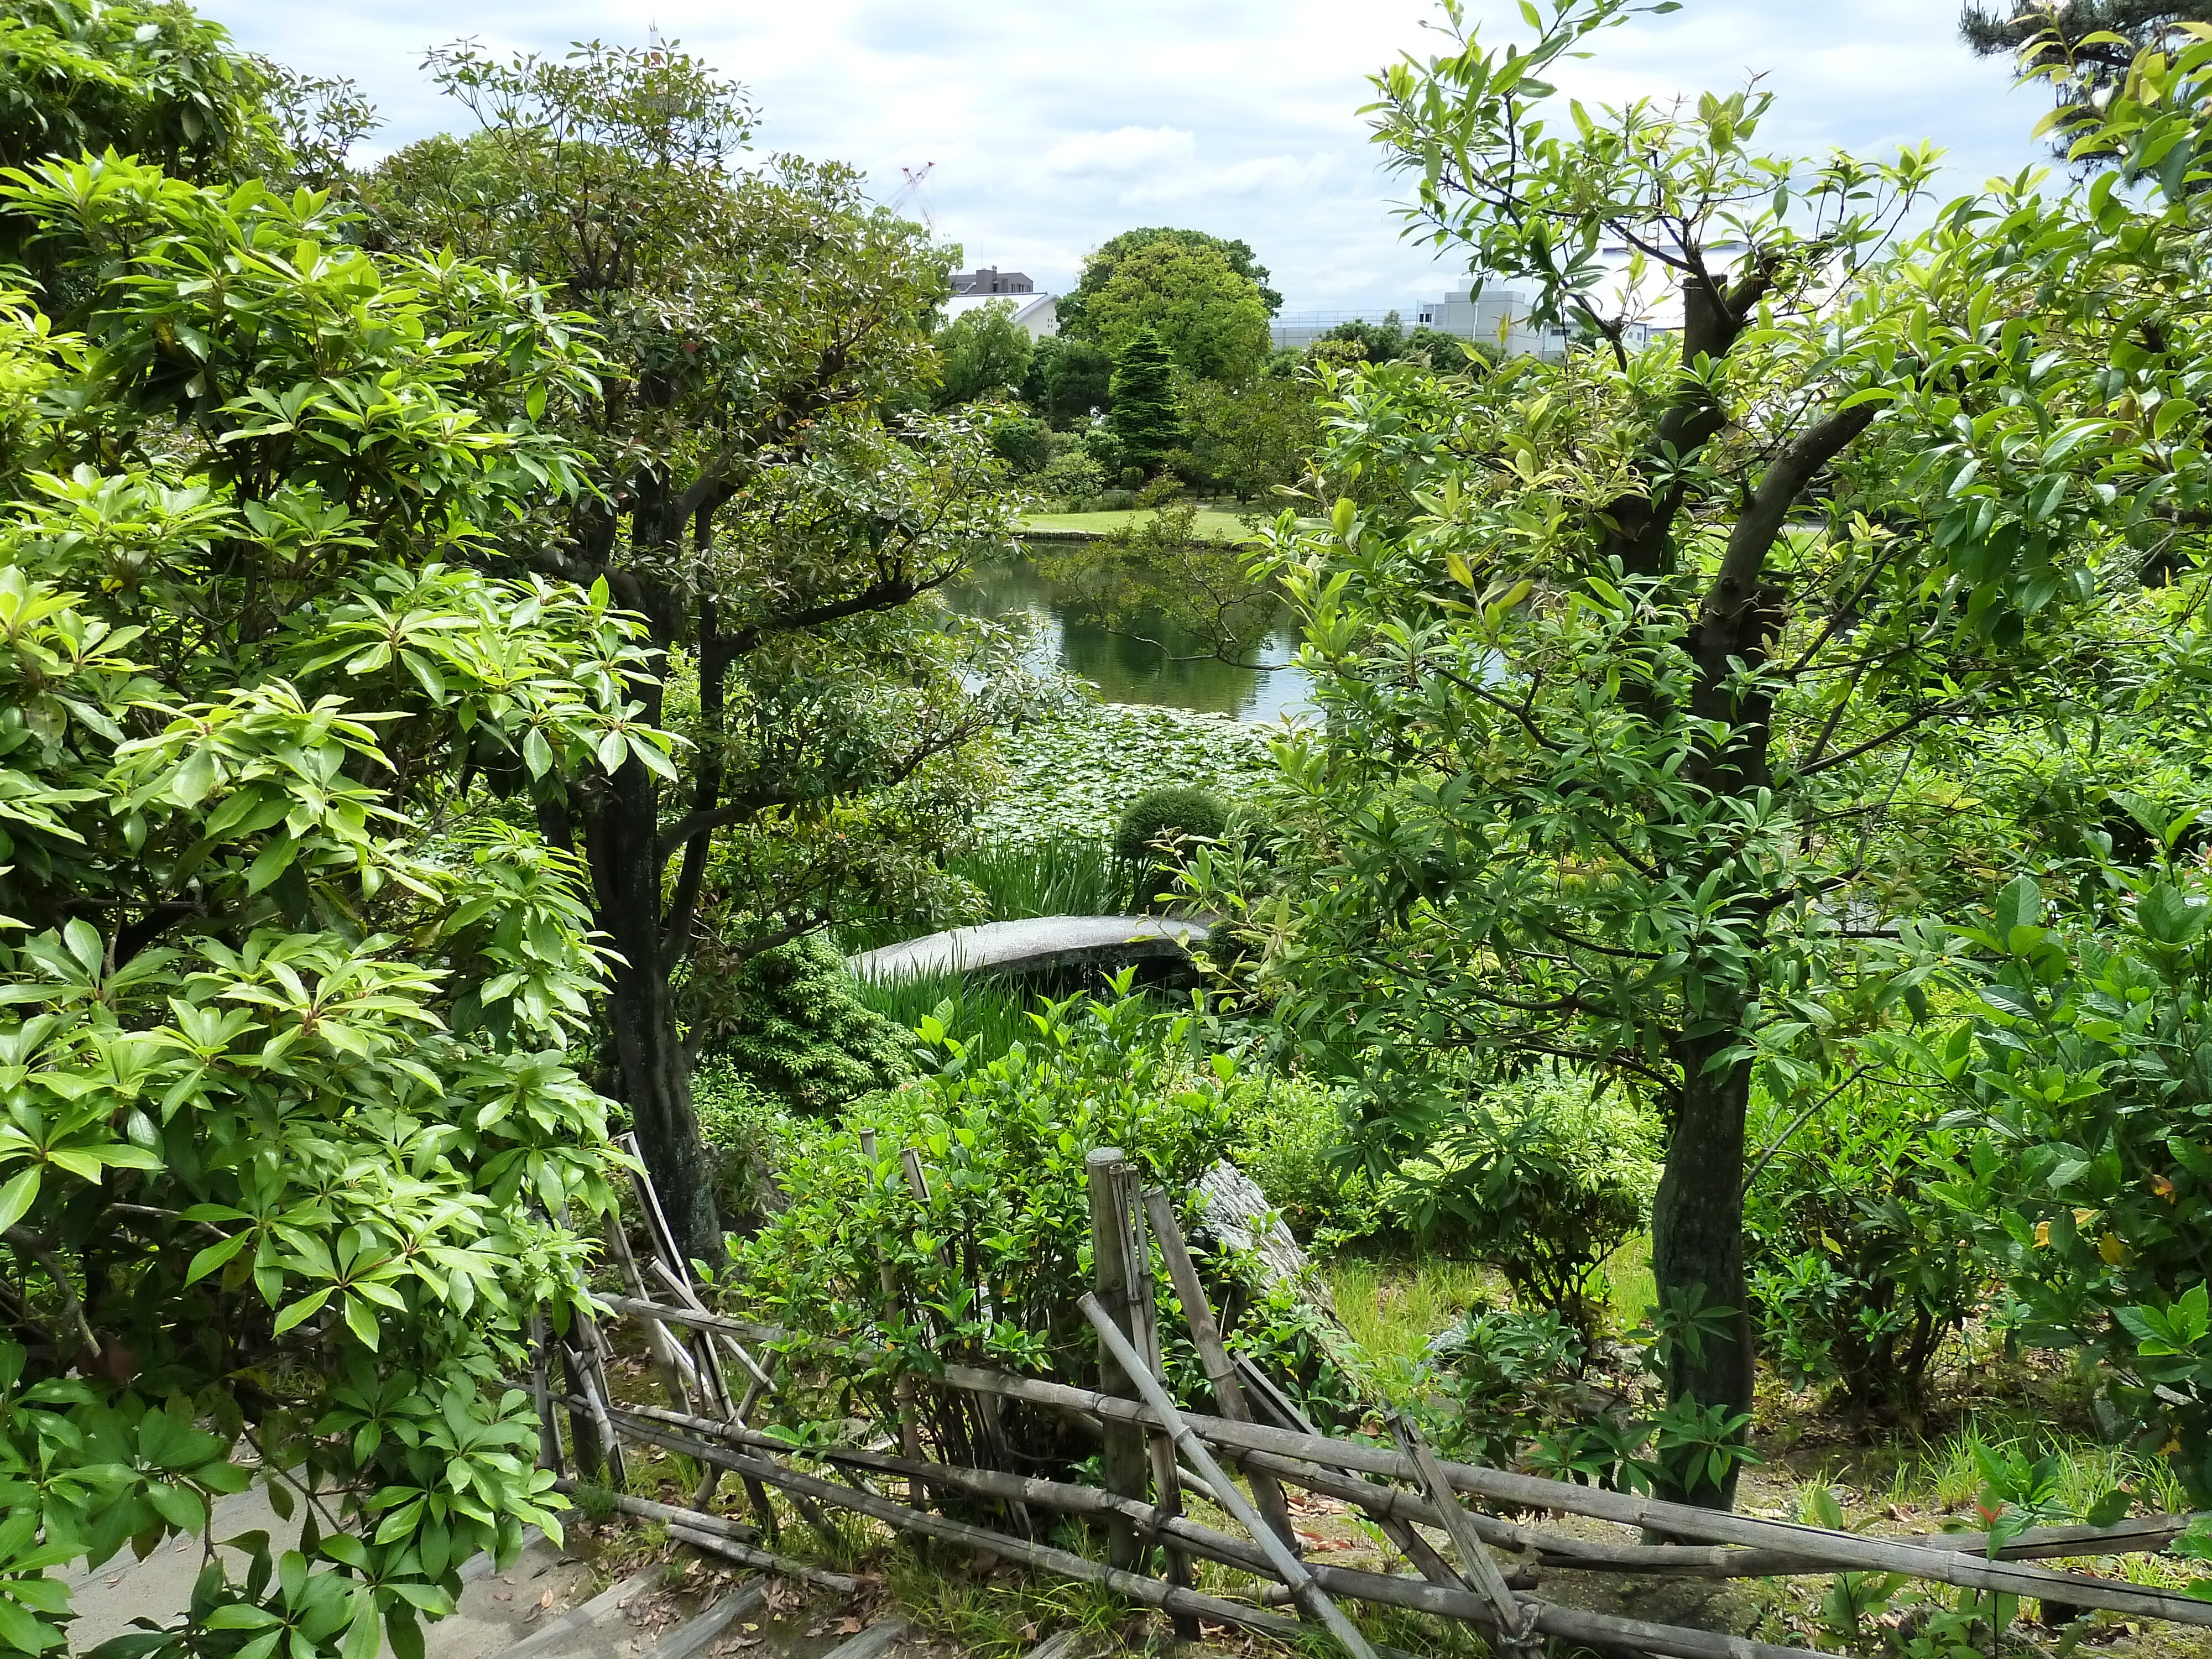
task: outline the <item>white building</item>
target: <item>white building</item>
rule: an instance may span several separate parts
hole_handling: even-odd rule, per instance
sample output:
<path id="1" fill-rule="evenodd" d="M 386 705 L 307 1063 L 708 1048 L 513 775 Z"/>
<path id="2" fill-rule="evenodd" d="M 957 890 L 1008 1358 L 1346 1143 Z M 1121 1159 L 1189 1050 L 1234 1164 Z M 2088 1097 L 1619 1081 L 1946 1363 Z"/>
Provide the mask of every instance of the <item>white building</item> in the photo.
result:
<path id="1" fill-rule="evenodd" d="M 942 308 L 947 321 L 969 312 L 994 303 L 1012 309 L 1014 321 L 1035 340 L 1057 333 L 1056 295 L 1028 292 L 1012 295 L 986 292 L 957 294 L 943 302 Z"/>
<path id="2" fill-rule="evenodd" d="M 951 277 L 951 296 L 942 304 L 947 321 L 965 313 L 996 302 L 1011 307 L 1014 319 L 1034 340 L 1057 333 L 1056 296 L 1036 292 L 1034 282 L 1026 273 L 1002 270 L 996 267 L 979 267 L 972 270 L 953 272 Z"/>
<path id="3" fill-rule="evenodd" d="M 1276 349 L 1303 349 L 1342 324 L 1355 321 L 1380 324 L 1394 310 L 1405 328 L 1428 327 L 1462 339 L 1493 345 L 1507 356 L 1531 356 L 1555 360 L 1564 356 L 1575 331 L 1561 324 L 1540 327 L 1529 319 L 1527 295 L 1510 289 L 1486 288 L 1476 297 L 1464 290 L 1404 307 L 1347 312 L 1295 313 L 1278 318 L 1272 329 Z M 1679 326 L 1680 299 L 1668 286 L 1646 307 L 1647 319 L 1627 325 L 1623 343 L 1632 352 Z M 1599 304 L 1623 301 L 1628 258 L 1626 248 L 1607 247 L 1601 256 L 1615 272 L 1610 289 L 1599 295 Z"/>

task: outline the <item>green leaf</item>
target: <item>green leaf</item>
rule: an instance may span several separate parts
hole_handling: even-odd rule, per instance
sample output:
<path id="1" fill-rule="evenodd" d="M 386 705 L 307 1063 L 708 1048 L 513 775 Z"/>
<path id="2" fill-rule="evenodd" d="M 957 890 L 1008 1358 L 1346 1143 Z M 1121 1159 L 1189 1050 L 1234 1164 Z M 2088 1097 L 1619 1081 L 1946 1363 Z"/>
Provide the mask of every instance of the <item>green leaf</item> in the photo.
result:
<path id="1" fill-rule="evenodd" d="M 2103 1494 L 2087 1510 L 2084 1518 L 2088 1525 L 2100 1528 L 2113 1526 L 2128 1516 L 2133 1505 L 2135 1494 L 2126 1487 L 2115 1487 Z"/>
<path id="2" fill-rule="evenodd" d="M 349 1293 L 343 1297 L 343 1305 L 344 1321 L 358 1340 L 373 1351 L 379 1347 L 379 1330 L 374 1313 L 368 1303 L 358 1297 Z"/>
<path id="3" fill-rule="evenodd" d="M 252 1238 L 250 1232 L 240 1232 L 204 1248 L 197 1253 L 189 1266 L 185 1283 L 190 1285 L 230 1260 Z"/>
<path id="4" fill-rule="evenodd" d="M 262 1607 L 243 1602 L 234 1602 L 216 1608 L 204 1620 L 207 1627 L 213 1630 L 248 1630 L 263 1629 L 280 1622 L 277 1616 Z"/>
<path id="5" fill-rule="evenodd" d="M 14 1225 L 28 1212 L 39 1192 L 41 1176 L 41 1169 L 35 1164 L 18 1174 L 0 1188 L 0 1231 Z"/>
<path id="6" fill-rule="evenodd" d="M 354 1591 L 354 1613 L 349 1632 L 342 1650 L 341 1659 L 375 1659 L 381 1641 L 381 1625 L 377 1614 L 374 1591 L 365 1583 Z"/>
<path id="7" fill-rule="evenodd" d="M 299 850 L 298 843 L 289 836 L 279 834 L 270 840 L 253 860 L 247 873 L 246 890 L 249 894 L 258 893 L 280 877 L 292 863 Z"/>
<path id="8" fill-rule="evenodd" d="M 330 1287 L 325 1286 L 294 1303 L 279 1313 L 272 1326 L 272 1334 L 280 1334 L 295 1326 L 318 1311 L 328 1299 L 331 1292 Z"/>
<path id="9" fill-rule="evenodd" d="M 2000 939 L 2008 939 L 2016 928 L 2039 924 L 2042 912 L 2040 890 L 2033 878 L 2022 874 L 2006 885 L 1999 894 L 1995 913 L 1996 933 Z"/>
<path id="10" fill-rule="evenodd" d="M 2212 922 L 2212 908 L 2203 896 L 2188 894 L 2169 884 L 2160 884 L 2138 899 L 2136 918 L 2148 937 L 2158 944 L 2172 946 L 2186 945 L 2203 934 L 2209 922 Z"/>

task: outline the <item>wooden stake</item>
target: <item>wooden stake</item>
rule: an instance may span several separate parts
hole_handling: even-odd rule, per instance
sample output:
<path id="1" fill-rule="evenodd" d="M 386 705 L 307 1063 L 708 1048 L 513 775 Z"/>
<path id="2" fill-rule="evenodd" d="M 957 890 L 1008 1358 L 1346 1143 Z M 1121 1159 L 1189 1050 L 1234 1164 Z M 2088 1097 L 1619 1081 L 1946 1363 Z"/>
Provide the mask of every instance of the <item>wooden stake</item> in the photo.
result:
<path id="1" fill-rule="evenodd" d="M 575 1392 L 585 1400 L 586 1409 L 581 1420 L 589 1424 L 595 1454 L 588 1459 L 580 1437 L 577 1447 L 580 1467 L 600 1468 L 608 1485 L 618 1491 L 627 1486 L 627 1470 L 621 1447 L 605 1411 L 603 1376 L 596 1373 L 586 1354 L 564 1346 L 563 1352 Z M 572 1412 L 572 1425 L 579 1420 Z"/>
<path id="2" fill-rule="evenodd" d="M 1317 1583 L 1304 1565 L 1267 1527 L 1222 1471 L 1176 1407 L 1158 1379 L 1146 1370 L 1133 1348 L 1095 1296 L 1085 1295 L 1079 1304 L 1107 1347 L 1112 1351 L 1180 1451 L 1212 1483 L 1231 1514 L 1258 1541 L 1279 1576 L 1297 1595 L 1301 1607 L 1320 1622 L 1355 1659 L 1375 1659 L 1372 1649 Z"/>
<path id="3" fill-rule="evenodd" d="M 538 1422 L 541 1467 L 551 1471 L 558 1479 L 565 1474 L 558 1425 L 554 1415 L 548 1370 L 546 1322 L 541 1308 L 532 1314 L 530 1337 L 532 1357 L 532 1390 Z"/>
<path id="4" fill-rule="evenodd" d="M 1127 1316 L 1122 1323 L 1148 1374 L 1157 1378 L 1164 1374 L 1149 1237 L 1135 1166 L 1124 1160 L 1110 1172 L 1116 1218 L 1125 1230 L 1125 1259 L 1128 1266 Z M 1181 1515 L 1181 1488 L 1176 1447 L 1169 1436 L 1157 1433 L 1148 1437 L 1148 1455 L 1152 1468 L 1153 1503 L 1164 1516 Z M 1164 1545 L 1168 1582 L 1179 1588 L 1189 1589 L 1195 1583 L 1188 1554 L 1172 1545 Z M 1173 1620 L 1174 1634 L 1178 1640 L 1194 1642 L 1201 1638 L 1196 1620 L 1182 1613 Z"/>
<path id="5" fill-rule="evenodd" d="M 1232 1421 L 1252 1421 L 1251 1413 L 1167 1192 L 1154 1187 L 1143 1194 L 1146 1208 L 1191 1336 L 1212 1387 L 1219 1415 Z M 1299 1547 L 1292 1519 L 1282 1488 L 1271 1474 L 1242 1465 L 1257 1510 L 1285 1545 L 1296 1552 Z"/>
<path id="6" fill-rule="evenodd" d="M 1467 1584 L 1489 1602 L 1496 1615 L 1498 1644 L 1503 1651 L 1532 1659 L 1540 1646 L 1534 1638 L 1532 1612 L 1516 1601 L 1483 1540 L 1477 1535 L 1462 1505 L 1453 1492 L 1433 1452 L 1413 1424 L 1398 1411 L 1389 1413 L 1389 1426 L 1401 1451 L 1413 1461 L 1459 1555 Z"/>
<path id="7" fill-rule="evenodd" d="M 1127 1162 L 1119 1148 L 1098 1147 L 1088 1153 L 1085 1164 L 1096 1291 L 1100 1301 L 1126 1318 L 1131 1269 L 1127 1256 L 1127 1229 L 1117 1212 L 1115 1171 Z M 1106 1490 L 1120 1497 L 1142 1502 L 1146 1495 L 1147 1453 L 1142 1430 L 1127 1422 L 1105 1425 L 1102 1465 Z M 1115 1569 L 1128 1570 L 1138 1566 L 1141 1554 L 1134 1530 L 1125 1520 L 1109 1521 L 1109 1559 Z M 1118 1354 L 1101 1350 L 1100 1389 L 1108 1395 L 1126 1393 L 1133 1384 L 1126 1363 Z"/>
<path id="8" fill-rule="evenodd" d="M 671 1338 L 666 1327 L 649 1322 L 647 1334 L 649 1352 L 672 1405 L 687 1411 L 691 1410 L 690 1385 L 699 1383 L 698 1368 L 688 1352 Z M 609 1213 L 605 1224 L 612 1254 L 618 1259 L 625 1280 L 640 1297 L 651 1294 L 632 1252 L 618 1213 Z"/>

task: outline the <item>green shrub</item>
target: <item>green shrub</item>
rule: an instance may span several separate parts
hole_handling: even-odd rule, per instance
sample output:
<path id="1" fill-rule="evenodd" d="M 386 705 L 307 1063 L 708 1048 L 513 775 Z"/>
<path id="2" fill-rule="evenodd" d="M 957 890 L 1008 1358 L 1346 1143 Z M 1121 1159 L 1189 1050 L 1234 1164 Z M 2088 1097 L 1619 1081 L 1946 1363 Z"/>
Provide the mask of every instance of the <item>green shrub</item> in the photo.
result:
<path id="1" fill-rule="evenodd" d="M 2045 915 L 2037 884 L 2023 877 L 2004 888 L 1990 921 L 1956 933 L 1977 955 L 1971 980 L 1980 1006 L 1929 1060 L 1962 1099 L 1956 1120 L 1972 1126 L 1969 1167 L 1942 1195 L 1978 1224 L 1984 1246 L 2008 1283 L 2014 1334 L 2029 1346 L 2068 1352 L 2097 1385 L 2102 1428 L 2165 1455 L 2195 1504 L 2212 1502 L 2212 1313 L 2202 1217 L 2212 1198 L 2212 896 L 2203 866 L 2178 859 L 2165 874 L 2107 868 L 2111 890 L 2134 901 L 2115 926 L 2062 929 Z M 2166 850 L 2193 829 L 2193 814 L 2160 829 Z"/>
<path id="2" fill-rule="evenodd" d="M 1042 469 L 1033 481 L 1036 487 L 1056 503 L 1061 504 L 1069 511 L 1080 510 L 1081 503 L 1099 493 L 1104 483 L 1104 471 L 1096 460 L 1079 447 L 1066 446 L 1054 447 Z"/>
<path id="3" fill-rule="evenodd" d="M 1325 1255 L 1346 1243 L 1372 1236 L 1384 1225 L 1372 1180 L 1364 1168 L 1348 1168 L 1335 1156 L 1344 1139 L 1344 1115 L 1335 1091 L 1305 1079 L 1268 1073 L 1238 1078 L 1229 1091 L 1237 1137 L 1230 1156 L 1260 1188 L 1296 1235 L 1317 1254 Z"/>
<path id="4" fill-rule="evenodd" d="M 843 959 L 827 939 L 818 934 L 802 937 L 750 957 L 727 975 L 691 977 L 680 992 L 695 1050 L 724 1063 L 738 1077 L 790 1110 L 819 1115 L 911 1074 L 907 1033 L 862 1002 Z"/>
<path id="5" fill-rule="evenodd" d="M 936 1051 L 936 1068 L 915 1082 L 861 1103 L 783 1174 L 788 1207 L 750 1240 L 733 1240 L 722 1294 L 731 1305 L 784 1326 L 795 1366 L 825 1381 L 824 1415 L 842 1419 L 856 1402 L 884 1421 L 896 1410 L 892 1380 L 902 1368 L 928 1372 L 950 1361 L 999 1364 L 1054 1380 L 1089 1382 L 1096 1377 L 1096 1340 L 1075 1304 L 1091 1281 L 1085 1155 L 1097 1146 L 1118 1146 L 1139 1164 L 1144 1180 L 1176 1194 L 1188 1227 L 1196 1220 L 1188 1192 L 1230 1145 L 1229 1062 L 1199 1065 L 1191 1014 L 1165 1015 L 1121 975 L 1105 994 L 1041 1004 L 1028 1040 L 987 1060 L 926 1017 L 921 1030 Z M 1259 1355 L 1296 1382 L 1312 1382 L 1320 1368 L 1284 1334 L 1286 1310 L 1261 1297 L 1261 1316 L 1239 1321 L 1231 1345 Z M 1070 1463 L 1093 1450 L 1049 1414 L 1009 1413 L 1006 1431 L 1024 1455 Z M 1173 1319 L 1163 1321 L 1170 1381 L 1194 1399 L 1203 1398 L 1204 1377 Z M 924 1434 L 939 1446 L 955 1449 L 966 1429 L 957 1405 L 933 1398 Z M 926 1203 L 909 1189 L 898 1154 L 915 1149 L 929 1185 Z M 886 1261 L 906 1290 L 895 1301 L 882 1287 Z M 1176 1305 L 1163 1273 L 1156 1288 L 1164 1309 Z M 1206 1264 L 1218 1296 L 1224 1264 Z M 862 1132 L 873 1134 L 878 1157 L 866 1155 Z"/>
<path id="6" fill-rule="evenodd" d="M 1191 784 L 1173 784 L 1149 789 L 1127 805 L 1116 823 L 1113 842 L 1114 854 L 1138 870 L 1133 900 L 1137 909 L 1151 909 L 1173 885 L 1176 865 L 1162 858 L 1161 843 L 1190 839 L 1218 840 L 1229 826 L 1229 806 L 1212 792 Z"/>
<path id="7" fill-rule="evenodd" d="M 1588 1084 L 1567 1073 L 1546 1073 L 1501 1086 L 1463 1106 L 1418 1157 L 1405 1161 L 1381 1188 L 1382 1206 L 1412 1232 L 1496 1268 L 1528 1308 L 1555 1310 L 1586 1333 L 1595 1328 L 1603 1298 L 1595 1293 L 1601 1263 L 1644 1224 L 1657 1173 L 1656 1125 L 1638 1104 L 1620 1091 L 1595 1098 Z"/>
<path id="8" fill-rule="evenodd" d="M 1882 1087 L 1844 1091 L 1792 1129 L 1802 1109 L 1796 1101 L 1755 1099 L 1750 1139 L 1765 1146 L 1788 1131 L 1788 1139 L 1757 1173 L 1745 1197 L 1747 1273 L 1763 1352 L 1793 1386 L 1833 1385 L 1839 1401 L 1855 1412 L 1917 1419 L 1927 1370 L 1945 1339 L 1959 1329 L 1980 1301 L 1987 1270 L 1974 1247 L 1972 1222 L 1939 1196 L 1938 1188 L 1961 1174 L 1960 1138 L 1937 1121 L 1938 1109 L 1913 1092 Z"/>
<path id="9" fill-rule="evenodd" d="M 782 1206 L 777 1176 L 803 1153 L 805 1144 L 819 1132 L 817 1121 L 795 1115 L 785 1100 L 766 1091 L 724 1057 L 715 1056 L 702 1061 L 692 1075 L 693 1100 L 703 1138 L 714 1158 L 717 1204 L 726 1224 L 741 1231 L 753 1231 Z"/>
<path id="10" fill-rule="evenodd" d="M 1741 1440 L 1749 1417 L 1686 1399 L 1650 1412 L 1674 1344 L 1705 1341 L 1728 1320 L 1719 1311 L 1676 1307 L 1633 1332 L 1626 1343 L 1595 1345 L 1556 1310 L 1495 1310 L 1477 1305 L 1460 1328 L 1437 1339 L 1419 1382 L 1424 1411 L 1447 1453 L 1498 1467 L 1521 1467 L 1554 1479 L 1616 1490 L 1652 1491 L 1663 1470 L 1685 1470 L 1686 1487 L 1721 1489 L 1734 1466 L 1760 1461 Z"/>
<path id="11" fill-rule="evenodd" d="M 1112 848 L 1116 857 L 1129 862 L 1152 859 L 1162 837 L 1190 836 L 1217 839 L 1227 828 L 1230 815 L 1226 805 L 1212 792 L 1194 785 L 1176 784 L 1149 789 L 1129 803 L 1116 823 Z"/>

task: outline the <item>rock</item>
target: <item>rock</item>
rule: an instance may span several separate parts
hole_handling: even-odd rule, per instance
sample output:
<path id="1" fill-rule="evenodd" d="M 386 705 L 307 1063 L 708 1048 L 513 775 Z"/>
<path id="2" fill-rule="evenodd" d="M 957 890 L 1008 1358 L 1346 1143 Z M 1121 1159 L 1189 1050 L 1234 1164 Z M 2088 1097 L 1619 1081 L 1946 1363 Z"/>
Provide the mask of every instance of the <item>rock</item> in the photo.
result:
<path id="1" fill-rule="evenodd" d="M 1300 1296 L 1335 1319 L 1335 1310 L 1328 1290 L 1311 1271 L 1311 1261 L 1256 1184 L 1232 1163 L 1223 1159 L 1200 1177 L 1195 1189 L 1205 1203 L 1200 1229 L 1229 1249 L 1249 1253 L 1258 1259 L 1265 1283 L 1269 1286 L 1292 1285 Z"/>

